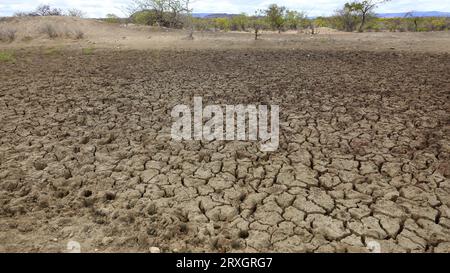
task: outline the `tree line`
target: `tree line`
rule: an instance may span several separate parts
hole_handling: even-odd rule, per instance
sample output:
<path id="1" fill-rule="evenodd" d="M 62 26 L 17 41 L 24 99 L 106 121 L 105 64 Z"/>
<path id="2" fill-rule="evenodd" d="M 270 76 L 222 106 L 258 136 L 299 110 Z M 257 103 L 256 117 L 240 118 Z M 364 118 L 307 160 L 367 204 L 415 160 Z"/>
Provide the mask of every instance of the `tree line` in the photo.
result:
<path id="1" fill-rule="evenodd" d="M 130 9 L 129 21 L 136 24 L 153 25 L 181 28 L 185 27 L 186 21 L 197 30 L 202 31 L 254 31 L 256 39 L 262 30 L 268 30 L 280 32 L 292 30 L 307 32 L 313 34 L 317 33 L 317 27 L 327 27 L 343 31 L 352 32 L 357 31 L 361 32 L 366 31 L 434 31 L 450 29 L 450 18 L 426 18 L 414 17 L 412 13 L 401 18 L 377 18 L 374 10 L 379 6 L 391 0 L 358 0 L 346 3 L 331 16 L 325 17 L 309 18 L 307 12 L 291 10 L 284 6 L 273 4 L 262 10 L 258 10 L 253 14 L 226 15 L 216 18 L 193 18 L 191 10 L 185 8 L 187 0 L 136 0 L 136 5 Z M 189 16 L 190 20 L 184 18 Z"/>
<path id="2" fill-rule="evenodd" d="M 195 30 L 202 31 L 254 31 L 256 40 L 261 32 L 269 30 L 280 32 L 292 30 L 303 31 L 313 34 L 317 33 L 317 28 L 326 27 L 349 32 L 360 31 L 437 31 L 450 29 L 450 18 L 427 18 L 415 17 L 412 12 L 401 18 L 377 18 L 373 10 L 380 5 L 391 0 L 357 0 L 346 3 L 331 16 L 325 17 L 309 18 L 305 12 L 287 9 L 287 7 L 275 4 L 269 5 L 266 9 L 258 10 L 253 14 L 249 15 L 244 13 L 236 15 L 226 15 L 216 18 L 196 18 L 192 17 L 191 0 L 133 0 L 129 5 L 123 8 L 123 13 L 126 14 L 125 18 L 109 13 L 104 20 L 113 23 L 130 23 L 163 27 Z M 78 9 L 70 9 L 66 11 L 46 5 L 40 5 L 36 10 L 29 12 L 20 12 L 14 15 L 19 16 L 63 16 L 61 15 L 83 17 L 84 13 Z"/>

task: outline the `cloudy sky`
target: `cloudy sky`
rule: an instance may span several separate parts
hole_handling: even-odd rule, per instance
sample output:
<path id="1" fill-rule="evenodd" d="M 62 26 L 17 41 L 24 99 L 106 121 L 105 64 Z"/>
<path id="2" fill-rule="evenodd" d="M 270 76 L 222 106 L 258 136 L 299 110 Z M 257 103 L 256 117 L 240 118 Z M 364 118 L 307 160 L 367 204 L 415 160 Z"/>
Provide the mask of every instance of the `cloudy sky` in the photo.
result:
<path id="1" fill-rule="evenodd" d="M 260 9 L 265 7 L 272 3 L 280 4 L 289 8 L 307 12 L 309 16 L 331 15 L 334 11 L 350 0 L 244 0 L 194 0 L 193 6 L 195 13 L 236 13 L 245 12 L 252 15 L 256 9 Z M 18 11 L 30 11 L 40 4 L 47 4 L 64 9 L 71 8 L 83 9 L 89 17 L 102 17 L 109 13 L 114 13 L 118 15 L 122 15 L 121 11 L 132 0 L 0 0 L 0 16 L 9 16 Z M 415 10 L 418 11 L 441 11 L 450 12 L 450 0 L 392 0 L 392 1 L 379 7 L 376 12 L 403 12 Z"/>

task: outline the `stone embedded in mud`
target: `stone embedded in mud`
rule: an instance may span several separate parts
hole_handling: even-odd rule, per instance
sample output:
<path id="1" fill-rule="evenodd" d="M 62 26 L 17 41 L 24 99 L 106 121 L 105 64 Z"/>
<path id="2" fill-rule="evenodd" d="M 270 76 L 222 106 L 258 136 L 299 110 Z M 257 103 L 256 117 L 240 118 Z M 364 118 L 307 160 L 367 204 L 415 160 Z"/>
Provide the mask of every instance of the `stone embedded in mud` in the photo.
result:
<path id="1" fill-rule="evenodd" d="M 151 252 L 149 253 L 156 254 L 161 253 L 161 250 L 157 247 L 150 247 L 149 251 Z"/>
<path id="2" fill-rule="evenodd" d="M 47 166 L 48 165 L 44 162 L 38 161 L 37 160 L 34 164 L 35 169 L 39 171 L 42 170 L 44 170 Z"/>
<path id="3" fill-rule="evenodd" d="M 83 136 L 80 141 L 80 144 L 87 144 L 89 141 L 90 140 L 89 137 L 85 136 Z"/>

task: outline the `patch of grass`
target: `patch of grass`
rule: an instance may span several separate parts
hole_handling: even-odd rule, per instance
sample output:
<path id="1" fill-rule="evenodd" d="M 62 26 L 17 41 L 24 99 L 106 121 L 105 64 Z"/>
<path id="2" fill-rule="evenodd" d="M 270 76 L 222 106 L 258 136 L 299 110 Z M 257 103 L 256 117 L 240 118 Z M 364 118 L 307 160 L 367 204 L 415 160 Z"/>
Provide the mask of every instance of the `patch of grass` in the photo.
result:
<path id="1" fill-rule="evenodd" d="M 51 47 L 45 50 L 44 53 L 44 54 L 49 55 L 54 55 L 59 54 L 62 50 L 63 48 L 61 46 L 57 46 L 55 47 Z"/>
<path id="2" fill-rule="evenodd" d="M 15 59 L 13 53 L 9 52 L 0 51 L 0 62 L 10 62 L 15 61 Z"/>
<path id="3" fill-rule="evenodd" d="M 85 55 L 92 55 L 94 51 L 94 48 L 93 47 L 89 47 L 87 48 L 83 48 L 82 50 L 82 54 Z"/>

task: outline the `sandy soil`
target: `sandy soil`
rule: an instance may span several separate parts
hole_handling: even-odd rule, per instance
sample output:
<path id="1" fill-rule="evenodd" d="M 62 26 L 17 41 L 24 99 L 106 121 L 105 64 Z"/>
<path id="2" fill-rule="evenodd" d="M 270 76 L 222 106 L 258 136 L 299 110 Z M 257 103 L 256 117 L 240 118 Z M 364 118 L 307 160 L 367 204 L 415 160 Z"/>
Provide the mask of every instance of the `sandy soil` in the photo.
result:
<path id="1" fill-rule="evenodd" d="M 15 61 L 0 63 L 0 252 L 64 252 L 69 240 L 80 242 L 83 252 L 147 252 L 154 246 L 165 252 L 367 252 L 372 242 L 379 242 L 382 252 L 450 252 L 450 62 L 447 33 L 407 34 L 333 34 L 333 39 L 292 35 L 305 43 L 289 41 L 290 34 L 279 36 L 271 34 L 258 44 L 246 40 L 249 34 L 197 34 L 194 41 L 184 41 L 180 32 L 153 33 L 150 39 L 142 37 L 143 30 L 129 30 L 117 44 L 110 39 L 88 35 L 84 41 L 50 41 L 38 37 L 28 43 L 18 41 L 0 47 L 14 52 Z M 281 138 L 278 152 L 260 153 L 258 144 L 249 142 L 172 142 L 170 136 L 171 119 L 169 114 L 173 106 L 180 103 L 191 104 L 194 95 L 202 96 L 206 104 L 279 104 L 281 109 Z M 94 44 L 95 49 L 89 54 L 78 49 Z M 144 47 L 132 39 L 152 41 Z"/>

